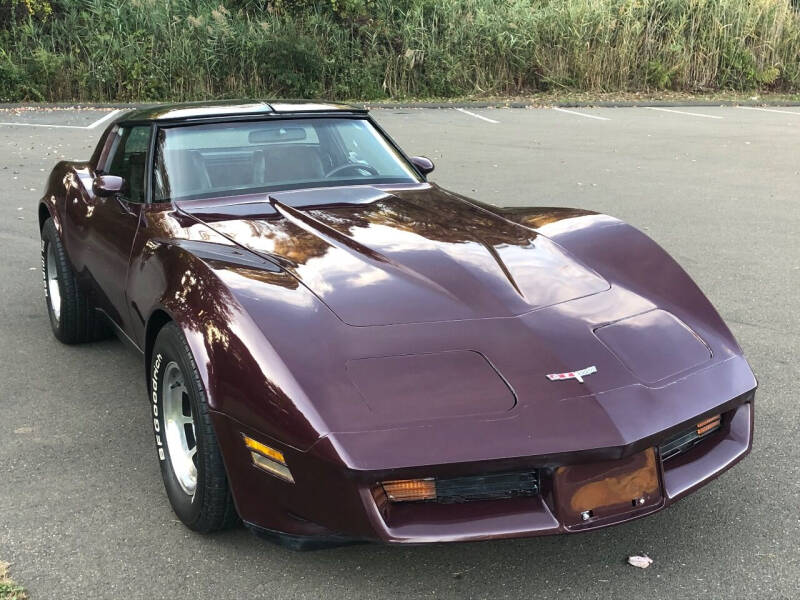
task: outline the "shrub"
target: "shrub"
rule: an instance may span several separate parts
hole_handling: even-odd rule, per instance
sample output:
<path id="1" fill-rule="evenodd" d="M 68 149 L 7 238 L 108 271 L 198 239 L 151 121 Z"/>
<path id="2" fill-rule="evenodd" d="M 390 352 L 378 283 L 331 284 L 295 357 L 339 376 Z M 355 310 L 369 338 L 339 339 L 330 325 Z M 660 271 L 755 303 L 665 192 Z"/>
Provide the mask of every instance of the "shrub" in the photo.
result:
<path id="1" fill-rule="evenodd" d="M 259 96 L 328 97 L 338 99 L 476 96 L 491 94 L 520 94 L 562 88 L 595 91 L 663 89 L 683 90 L 754 89 L 796 90 L 800 85 L 800 14 L 785 0 L 236 0 L 220 4 L 220 0 L 59 0 L 56 5 L 43 0 L 0 0 L 0 15 L 7 15 L 0 28 L 0 99 L 100 100 L 177 100 L 195 98 Z"/>

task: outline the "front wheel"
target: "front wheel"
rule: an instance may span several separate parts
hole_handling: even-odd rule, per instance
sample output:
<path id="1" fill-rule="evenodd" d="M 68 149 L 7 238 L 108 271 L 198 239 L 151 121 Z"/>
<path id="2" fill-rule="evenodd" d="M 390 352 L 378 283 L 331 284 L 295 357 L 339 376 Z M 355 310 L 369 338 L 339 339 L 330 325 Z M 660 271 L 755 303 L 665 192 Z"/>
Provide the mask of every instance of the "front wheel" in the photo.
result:
<path id="1" fill-rule="evenodd" d="M 157 452 L 167 495 L 175 513 L 186 526 L 195 531 L 206 533 L 231 527 L 238 521 L 216 436 L 211 423 L 205 391 L 194 360 L 181 329 L 174 323 L 168 323 L 159 332 L 153 348 L 150 370 L 151 407 Z"/>

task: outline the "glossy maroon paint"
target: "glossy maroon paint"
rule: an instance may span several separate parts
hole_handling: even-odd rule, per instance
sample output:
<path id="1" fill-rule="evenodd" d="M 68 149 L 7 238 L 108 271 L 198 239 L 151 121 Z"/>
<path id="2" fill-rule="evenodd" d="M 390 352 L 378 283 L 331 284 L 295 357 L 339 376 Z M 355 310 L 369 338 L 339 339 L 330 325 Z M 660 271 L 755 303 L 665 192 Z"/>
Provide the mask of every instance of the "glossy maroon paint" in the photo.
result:
<path id="1" fill-rule="evenodd" d="M 411 161 L 414 165 L 424 176 L 434 171 L 435 166 L 434 163 L 426 157 L 422 156 L 416 156 L 411 158 Z"/>
<path id="2" fill-rule="evenodd" d="M 167 320 L 175 320 L 184 331 L 205 384 L 238 511 L 247 524 L 300 536 L 338 535 L 391 542 L 432 542 L 534 535 L 591 529 L 629 520 L 665 507 L 721 473 L 748 453 L 752 439 L 754 377 L 731 333 L 707 299 L 678 264 L 644 234 L 613 217 L 566 208 L 501 209 L 456 195 L 430 183 L 330 188 L 142 205 L 92 192 L 107 151 L 104 136 L 90 162 L 57 164 L 40 207 L 40 221 L 52 215 L 78 278 L 124 338 L 148 359 L 155 332 Z M 723 412 L 723 428 L 685 454 L 658 464 L 659 492 L 645 504 L 581 523 L 553 489 L 556 468 L 576 464 L 585 478 L 658 445 L 703 418 Z M 375 484 L 386 479 L 450 476 L 533 468 L 542 469 L 541 496 L 450 505 L 386 503 Z M 261 104 L 159 107 L 124 115 L 116 122 L 154 123 L 209 119 L 275 118 L 294 113 L 363 117 L 363 112 L 336 104 Z M 295 480 L 293 485 L 253 468 L 242 433 L 283 451 Z M 549 381 L 544 375 L 592 366 L 598 370 L 584 381 Z"/>

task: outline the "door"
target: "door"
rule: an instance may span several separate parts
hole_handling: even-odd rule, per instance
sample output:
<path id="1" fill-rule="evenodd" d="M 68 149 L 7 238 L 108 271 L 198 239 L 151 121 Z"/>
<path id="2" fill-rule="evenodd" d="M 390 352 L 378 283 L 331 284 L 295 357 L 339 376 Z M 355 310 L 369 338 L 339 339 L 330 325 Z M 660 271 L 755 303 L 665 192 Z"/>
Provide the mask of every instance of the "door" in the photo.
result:
<path id="1" fill-rule="evenodd" d="M 147 194 L 147 168 L 150 145 L 151 126 L 121 127 L 110 133 L 109 151 L 102 163 L 97 165 L 96 174 L 121 176 L 125 182 L 123 193 L 115 197 L 101 197 L 93 195 L 90 191 L 82 198 L 70 203 L 68 208 L 83 234 L 76 242 L 83 272 L 78 275 L 89 279 L 96 305 L 125 332 L 131 332 L 126 297 L 126 281 L 131 251 Z"/>

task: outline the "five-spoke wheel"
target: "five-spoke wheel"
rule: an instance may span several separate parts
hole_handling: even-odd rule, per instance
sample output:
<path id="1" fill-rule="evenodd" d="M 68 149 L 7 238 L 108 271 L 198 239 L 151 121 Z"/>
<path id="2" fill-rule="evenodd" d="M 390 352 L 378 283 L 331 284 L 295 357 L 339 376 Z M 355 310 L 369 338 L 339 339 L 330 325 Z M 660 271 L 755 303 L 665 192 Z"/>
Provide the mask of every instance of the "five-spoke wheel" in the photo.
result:
<path id="1" fill-rule="evenodd" d="M 164 423 L 164 439 L 167 445 L 173 470 L 180 486 L 186 494 L 193 496 L 197 485 L 197 471 L 196 460 L 197 446 L 194 420 L 192 414 L 191 404 L 180 368 L 176 362 L 172 361 L 165 367 L 163 389 Z"/>

